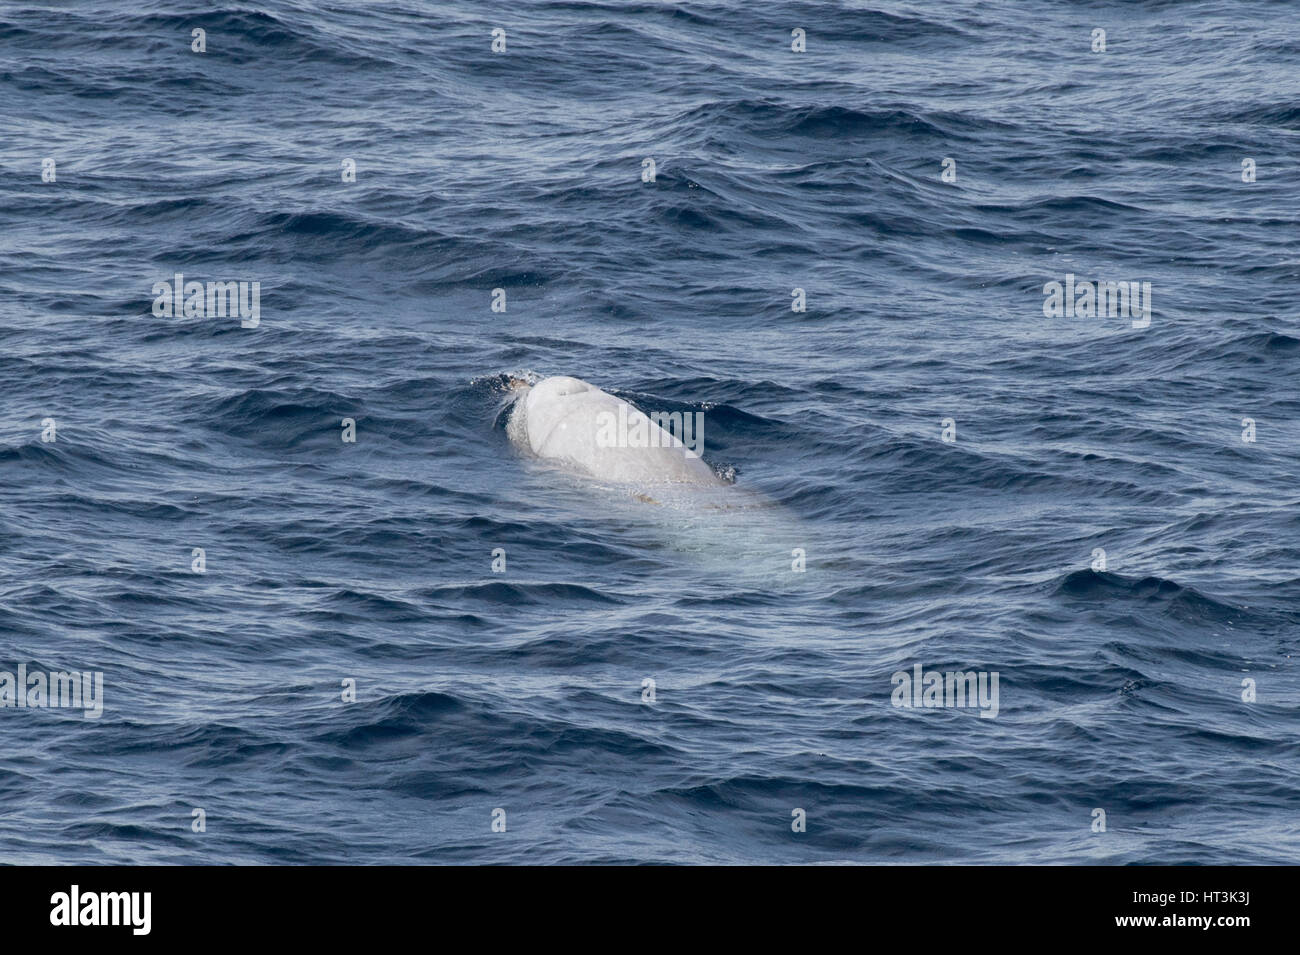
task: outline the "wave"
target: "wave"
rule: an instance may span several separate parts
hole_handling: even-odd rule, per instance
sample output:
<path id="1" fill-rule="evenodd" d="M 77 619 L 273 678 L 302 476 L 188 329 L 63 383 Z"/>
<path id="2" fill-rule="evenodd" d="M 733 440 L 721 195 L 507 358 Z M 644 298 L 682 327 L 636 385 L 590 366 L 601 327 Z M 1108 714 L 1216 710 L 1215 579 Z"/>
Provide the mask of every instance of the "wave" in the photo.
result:
<path id="1" fill-rule="evenodd" d="M 1090 569 L 1069 573 L 1054 583 L 1053 592 L 1055 596 L 1084 601 L 1100 606 L 1117 607 L 1132 604 L 1152 609 L 1187 621 L 1219 624 L 1228 623 L 1248 623 L 1265 619 L 1262 615 L 1207 595 L 1169 579 L 1153 575 L 1139 578 L 1126 577 L 1115 573 L 1094 571 Z"/>

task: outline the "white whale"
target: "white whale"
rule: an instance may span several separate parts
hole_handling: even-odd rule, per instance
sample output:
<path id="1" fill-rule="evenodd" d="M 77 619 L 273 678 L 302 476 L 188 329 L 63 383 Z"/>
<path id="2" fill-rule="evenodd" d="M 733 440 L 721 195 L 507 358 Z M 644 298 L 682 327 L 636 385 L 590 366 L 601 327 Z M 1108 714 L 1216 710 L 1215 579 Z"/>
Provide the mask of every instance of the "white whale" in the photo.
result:
<path id="1" fill-rule="evenodd" d="M 610 482 L 639 485 L 687 485 L 718 486 L 726 484 L 696 452 L 629 403 L 585 381 L 572 377 L 556 376 L 532 384 L 516 379 L 511 384 L 518 392 L 506 430 L 512 442 L 522 450 L 584 474 Z"/>

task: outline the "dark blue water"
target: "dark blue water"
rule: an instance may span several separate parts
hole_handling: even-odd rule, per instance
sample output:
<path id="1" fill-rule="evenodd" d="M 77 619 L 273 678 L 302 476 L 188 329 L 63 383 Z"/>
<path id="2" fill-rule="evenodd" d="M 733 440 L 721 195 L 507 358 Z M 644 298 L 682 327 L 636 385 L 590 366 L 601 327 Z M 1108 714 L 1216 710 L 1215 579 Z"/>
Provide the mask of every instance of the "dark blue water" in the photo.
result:
<path id="1" fill-rule="evenodd" d="M 50 708 L 0 708 L 0 847 L 7 862 L 817 862 L 1260 863 L 1300 858 L 1300 486 L 1300 6 L 1281 3 L 326 2 L 4 4 L 0 27 L 0 670 L 103 671 L 103 717 Z M 657 504 L 526 461 L 506 439 L 508 375 L 576 375 L 648 409 L 704 411 L 706 460 L 737 472 L 734 508 Z M 153 315 L 154 282 L 260 281 L 260 321 Z M 1081 280 L 1151 283 L 1149 327 L 1122 317 L 1045 317 L 1045 283 Z M 893 673 L 913 669 L 999 673 L 999 709 L 893 706 Z"/>

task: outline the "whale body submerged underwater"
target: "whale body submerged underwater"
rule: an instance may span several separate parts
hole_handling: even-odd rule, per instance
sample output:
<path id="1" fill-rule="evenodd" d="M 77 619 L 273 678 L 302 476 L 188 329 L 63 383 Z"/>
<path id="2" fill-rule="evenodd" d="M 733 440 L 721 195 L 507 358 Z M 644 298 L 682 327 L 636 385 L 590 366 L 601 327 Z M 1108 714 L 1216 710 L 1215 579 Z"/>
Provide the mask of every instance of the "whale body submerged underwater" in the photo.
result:
<path id="1" fill-rule="evenodd" d="M 604 481 L 635 485 L 687 485 L 718 487 L 728 484 L 691 448 L 631 404 L 581 379 L 556 375 L 531 384 L 516 378 L 511 383 L 517 393 L 507 426 L 507 435 L 517 448 L 570 469 Z"/>
<path id="2" fill-rule="evenodd" d="M 679 423 L 668 416 L 670 427 L 661 427 L 664 416 L 644 413 L 632 404 L 581 379 L 563 376 L 538 379 L 529 372 L 528 377 L 502 376 L 510 394 L 499 412 L 509 441 L 521 455 L 572 476 L 596 494 L 582 494 L 577 513 L 584 524 L 619 528 L 620 539 L 689 554 L 703 573 L 712 568 L 728 580 L 744 579 L 766 592 L 776 592 L 790 583 L 791 556 L 801 557 L 808 534 L 794 514 L 759 490 L 735 485 L 733 466 L 719 474 L 698 454 L 702 433 L 698 424 L 692 434 L 682 421 L 682 441 L 673 432 Z M 637 435 L 636 440 L 610 442 L 612 421 L 614 438 Z M 628 510 L 624 495 L 630 491 L 634 510 Z M 568 481 L 560 481 L 557 486 L 573 489 Z M 567 500 L 563 493 L 552 502 Z"/>

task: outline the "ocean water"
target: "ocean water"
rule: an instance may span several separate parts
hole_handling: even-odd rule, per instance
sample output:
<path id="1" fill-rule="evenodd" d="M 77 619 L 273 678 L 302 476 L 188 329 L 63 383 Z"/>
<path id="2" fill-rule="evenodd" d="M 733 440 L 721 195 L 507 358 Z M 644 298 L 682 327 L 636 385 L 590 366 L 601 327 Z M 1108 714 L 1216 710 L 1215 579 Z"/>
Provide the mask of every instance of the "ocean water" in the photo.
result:
<path id="1" fill-rule="evenodd" d="M 505 2 L 17 3 L 0 6 L 0 672 L 102 672 L 102 716 L 72 708 L 0 707 L 0 855 L 21 863 L 1293 863 L 1300 860 L 1300 452 L 1300 6 L 1289 2 Z M 736 475 L 724 507 L 683 497 L 654 502 L 521 456 L 506 438 L 510 376 L 577 375 L 648 410 L 703 412 L 705 460 Z M 230 316 L 155 314 L 155 283 L 258 281 L 257 326 Z M 897 706 L 899 679 L 916 668 L 998 675 L 995 707 Z M 1150 314 L 1047 315 L 1048 284 L 1135 281 Z"/>

